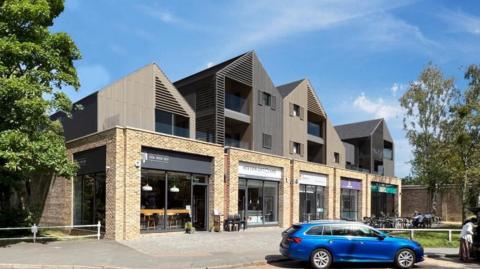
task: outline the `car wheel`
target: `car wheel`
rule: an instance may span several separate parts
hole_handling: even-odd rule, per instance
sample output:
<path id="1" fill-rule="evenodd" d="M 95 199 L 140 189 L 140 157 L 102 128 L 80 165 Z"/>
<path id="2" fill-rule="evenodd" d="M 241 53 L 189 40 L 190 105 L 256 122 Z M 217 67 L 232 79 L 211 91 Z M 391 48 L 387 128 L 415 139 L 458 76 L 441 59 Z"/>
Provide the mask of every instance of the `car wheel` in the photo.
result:
<path id="1" fill-rule="evenodd" d="M 412 250 L 408 249 L 402 249 L 397 252 L 395 259 L 396 266 L 399 268 L 404 269 L 412 268 L 415 262 L 415 254 Z"/>
<path id="2" fill-rule="evenodd" d="M 313 267 L 314 268 L 318 269 L 322 269 L 329 268 L 332 262 L 332 256 L 328 250 L 322 248 L 314 251 L 311 256 L 311 263 Z"/>

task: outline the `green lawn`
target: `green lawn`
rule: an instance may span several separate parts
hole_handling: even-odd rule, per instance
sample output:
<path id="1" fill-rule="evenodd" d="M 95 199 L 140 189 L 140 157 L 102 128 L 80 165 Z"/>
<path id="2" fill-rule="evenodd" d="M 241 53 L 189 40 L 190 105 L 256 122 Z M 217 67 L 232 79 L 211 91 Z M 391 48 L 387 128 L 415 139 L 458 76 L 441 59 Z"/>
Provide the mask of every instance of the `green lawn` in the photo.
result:
<path id="1" fill-rule="evenodd" d="M 414 236 L 414 240 L 418 242 L 425 248 L 437 248 L 442 247 L 455 248 L 459 248 L 459 238 L 460 232 L 452 232 L 452 240 L 450 243 L 448 240 L 448 232 L 423 232 L 415 231 Z M 410 238 L 410 232 L 396 232 L 390 234 L 397 237 L 401 237 Z"/>

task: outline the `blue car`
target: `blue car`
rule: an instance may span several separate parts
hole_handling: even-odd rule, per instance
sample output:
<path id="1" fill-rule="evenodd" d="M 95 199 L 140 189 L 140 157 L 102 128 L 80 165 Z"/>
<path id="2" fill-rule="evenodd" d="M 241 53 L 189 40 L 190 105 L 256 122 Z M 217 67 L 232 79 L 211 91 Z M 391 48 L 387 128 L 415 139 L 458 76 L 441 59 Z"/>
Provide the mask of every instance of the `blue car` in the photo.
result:
<path id="1" fill-rule="evenodd" d="M 399 269 L 411 268 L 415 263 L 423 261 L 424 252 L 422 246 L 418 243 L 412 240 L 393 237 L 361 223 L 341 221 L 319 221 L 319 222 L 296 224 L 283 232 L 280 247 L 281 254 L 292 259 L 302 261 L 309 261 L 313 267 L 322 269 L 330 267 L 334 263 L 362 262 L 369 263 L 394 263 Z"/>

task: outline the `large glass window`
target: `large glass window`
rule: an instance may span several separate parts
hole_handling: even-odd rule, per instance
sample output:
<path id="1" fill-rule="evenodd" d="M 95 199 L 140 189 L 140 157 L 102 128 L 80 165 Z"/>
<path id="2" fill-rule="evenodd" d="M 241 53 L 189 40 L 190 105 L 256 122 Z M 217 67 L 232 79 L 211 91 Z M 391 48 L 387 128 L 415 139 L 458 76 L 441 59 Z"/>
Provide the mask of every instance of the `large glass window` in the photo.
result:
<path id="1" fill-rule="evenodd" d="M 189 137 L 189 118 L 180 115 L 172 114 L 172 113 L 160 110 L 155 110 L 155 131 L 157 132 L 175 135 L 185 137 Z"/>
<path id="2" fill-rule="evenodd" d="M 74 180 L 74 225 L 85 225 L 96 224 L 99 220 L 104 228 L 105 222 L 105 172 L 100 173 L 95 173 L 77 176 Z"/>
<path id="3" fill-rule="evenodd" d="M 340 203 L 341 211 L 341 219 L 350 220 L 358 220 L 359 192 L 359 190 L 342 188 L 341 191 L 341 201 L 340 199 L 341 205 Z"/>
<path id="4" fill-rule="evenodd" d="M 315 220 L 323 219 L 325 215 L 324 204 L 324 191 L 325 187 L 321 186 L 307 185 L 301 184 L 300 187 L 299 199 L 300 199 L 300 222 Z"/>
<path id="5" fill-rule="evenodd" d="M 379 217 L 382 216 L 389 216 L 391 217 L 396 216 L 395 207 L 395 203 L 396 187 L 391 185 L 387 185 L 375 183 L 372 184 L 371 197 L 371 215 Z"/>
<path id="6" fill-rule="evenodd" d="M 147 169 L 142 169 L 141 184 L 141 208 L 140 213 L 141 231 L 148 231 L 177 230 L 184 229 L 186 222 L 193 220 L 197 229 L 206 229 L 207 219 L 206 211 L 207 205 L 207 195 L 206 188 L 208 185 L 208 176 L 204 175 L 194 175 L 186 173 L 181 173 Z M 192 186 L 205 186 L 199 187 L 192 191 Z"/>
<path id="7" fill-rule="evenodd" d="M 278 223 L 278 182 L 248 179 L 239 179 L 239 192 L 238 207 L 240 216 L 247 221 L 247 224 L 253 225 L 274 224 Z"/>

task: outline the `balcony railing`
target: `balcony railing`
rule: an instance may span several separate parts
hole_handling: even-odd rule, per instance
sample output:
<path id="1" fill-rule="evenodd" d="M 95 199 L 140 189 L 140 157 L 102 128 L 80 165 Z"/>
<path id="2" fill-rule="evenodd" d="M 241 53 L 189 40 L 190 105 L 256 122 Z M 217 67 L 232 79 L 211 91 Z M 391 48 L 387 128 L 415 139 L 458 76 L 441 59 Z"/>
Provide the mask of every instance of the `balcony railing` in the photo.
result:
<path id="1" fill-rule="evenodd" d="M 322 134 L 320 124 L 311 122 L 308 122 L 308 134 L 319 137 L 322 137 Z"/>
<path id="2" fill-rule="evenodd" d="M 241 113 L 248 114 L 248 104 L 247 99 L 239 96 L 234 95 L 230 93 L 226 92 L 225 95 L 225 108 L 233 110 Z"/>
<path id="3" fill-rule="evenodd" d="M 225 141 L 225 146 L 235 147 L 240 148 L 249 149 L 249 143 L 245 141 L 237 140 L 239 139 L 227 138 L 226 136 Z"/>
<path id="4" fill-rule="evenodd" d="M 346 168 L 350 170 L 360 171 L 361 172 L 369 173 L 371 171 L 368 169 L 359 167 L 354 165 L 348 164 L 346 164 Z"/>

